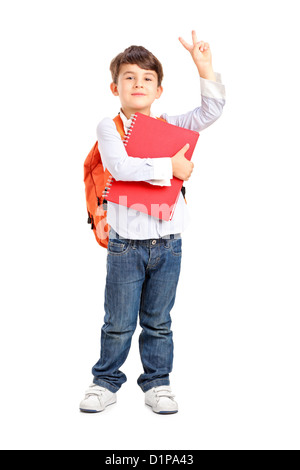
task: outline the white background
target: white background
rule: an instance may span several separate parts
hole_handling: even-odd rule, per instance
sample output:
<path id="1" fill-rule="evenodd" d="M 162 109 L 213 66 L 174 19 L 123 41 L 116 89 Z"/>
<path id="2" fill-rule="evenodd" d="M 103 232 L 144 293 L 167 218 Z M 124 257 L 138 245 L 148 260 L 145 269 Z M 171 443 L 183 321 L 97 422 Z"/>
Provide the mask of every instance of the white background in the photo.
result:
<path id="1" fill-rule="evenodd" d="M 1 66 L 1 332 L 0 443 L 2 449 L 299 449 L 299 348 L 299 238 L 299 45 L 297 1 L 229 1 L 170 0 L 142 2 L 87 0 L 1 1 L 0 14 Z M 96 139 L 95 129 L 100 119 L 118 114 L 119 102 L 110 92 L 109 60 L 131 44 L 144 45 L 162 61 L 165 70 L 164 93 L 152 110 L 156 113 L 181 114 L 199 105 L 199 80 L 191 57 L 178 41 L 178 35 L 190 41 L 192 28 L 211 45 L 215 70 L 221 72 L 228 96 L 222 119 L 201 134 L 194 174 L 188 185 L 188 202 L 193 221 L 184 238 L 184 260 L 173 321 L 175 357 L 172 385 L 180 406 L 180 413 L 168 417 L 155 415 L 147 406 L 136 381 L 141 369 L 136 331 L 128 360 L 123 368 L 129 379 L 118 394 L 118 404 L 99 415 L 81 415 L 77 407 L 92 379 L 91 368 L 99 357 L 99 337 L 102 324 L 106 252 L 97 245 L 87 223 L 83 179 L 83 161 Z"/>

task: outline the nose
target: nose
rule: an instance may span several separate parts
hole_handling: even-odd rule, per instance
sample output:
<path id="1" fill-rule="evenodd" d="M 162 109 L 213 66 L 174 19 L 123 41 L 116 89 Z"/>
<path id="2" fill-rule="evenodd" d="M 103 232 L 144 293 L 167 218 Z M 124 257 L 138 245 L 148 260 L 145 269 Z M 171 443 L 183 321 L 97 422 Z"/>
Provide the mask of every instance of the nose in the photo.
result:
<path id="1" fill-rule="evenodd" d="M 142 88 L 143 86 L 142 81 L 141 80 L 137 80 L 135 86 L 137 88 Z"/>

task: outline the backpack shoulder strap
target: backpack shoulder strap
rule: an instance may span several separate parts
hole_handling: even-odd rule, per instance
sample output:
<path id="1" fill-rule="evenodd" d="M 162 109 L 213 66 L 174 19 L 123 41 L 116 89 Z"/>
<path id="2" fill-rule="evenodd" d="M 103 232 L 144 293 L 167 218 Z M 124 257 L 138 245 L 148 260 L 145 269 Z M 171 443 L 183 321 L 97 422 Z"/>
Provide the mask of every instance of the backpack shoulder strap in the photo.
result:
<path id="1" fill-rule="evenodd" d="M 115 122 L 117 130 L 119 133 L 122 139 L 124 138 L 125 134 L 124 128 L 122 120 L 120 116 L 120 114 L 119 114 L 112 120 Z"/>

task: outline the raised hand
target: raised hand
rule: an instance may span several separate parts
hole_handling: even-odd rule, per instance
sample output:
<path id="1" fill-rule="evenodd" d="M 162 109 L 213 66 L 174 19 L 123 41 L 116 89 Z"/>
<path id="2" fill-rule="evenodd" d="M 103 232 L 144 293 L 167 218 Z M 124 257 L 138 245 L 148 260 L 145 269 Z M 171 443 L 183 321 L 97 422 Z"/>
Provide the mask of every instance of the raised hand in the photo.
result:
<path id="1" fill-rule="evenodd" d="M 216 80 L 215 73 L 214 75 L 212 64 L 212 56 L 209 44 L 203 41 L 198 41 L 197 36 L 195 31 L 193 29 L 192 34 L 192 44 L 187 43 L 182 37 L 179 37 L 179 40 L 183 46 L 191 55 L 196 65 L 198 70 L 201 77 L 211 80 Z"/>

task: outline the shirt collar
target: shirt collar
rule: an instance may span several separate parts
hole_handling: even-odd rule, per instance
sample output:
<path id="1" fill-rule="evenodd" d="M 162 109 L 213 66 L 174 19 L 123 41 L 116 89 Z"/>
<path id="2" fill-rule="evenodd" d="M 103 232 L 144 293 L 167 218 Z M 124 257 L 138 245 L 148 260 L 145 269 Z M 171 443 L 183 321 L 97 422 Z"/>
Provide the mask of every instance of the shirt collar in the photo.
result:
<path id="1" fill-rule="evenodd" d="M 133 114 L 130 119 L 127 119 L 121 108 L 120 112 L 120 116 L 122 120 L 124 127 L 125 133 L 127 134 L 131 126 Z M 156 120 L 156 116 L 154 116 L 150 111 L 150 117 L 155 118 Z"/>

